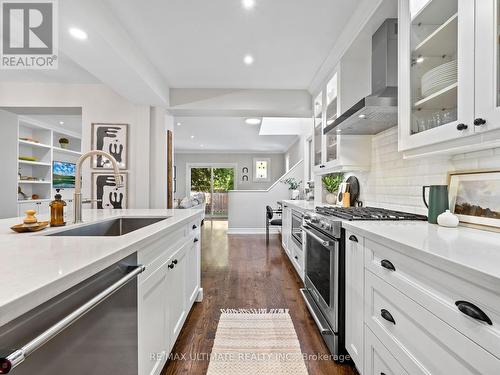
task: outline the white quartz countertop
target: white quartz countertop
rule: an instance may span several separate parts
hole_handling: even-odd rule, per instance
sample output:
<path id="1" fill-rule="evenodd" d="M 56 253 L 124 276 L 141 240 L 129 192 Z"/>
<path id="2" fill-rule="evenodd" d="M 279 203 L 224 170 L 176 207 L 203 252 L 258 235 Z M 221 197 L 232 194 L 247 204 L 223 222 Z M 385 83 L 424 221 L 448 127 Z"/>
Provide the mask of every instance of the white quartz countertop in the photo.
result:
<path id="1" fill-rule="evenodd" d="M 451 269 L 469 274 L 481 280 L 490 282 L 500 287 L 500 233 L 485 231 L 461 226 L 457 228 L 447 228 L 425 222 L 353 221 L 349 222 L 345 221 L 343 227 L 359 234 L 370 240 L 384 244 L 397 250 L 401 249 L 410 256 L 427 261 L 435 266 Z"/>
<path id="2" fill-rule="evenodd" d="M 282 204 L 285 205 L 292 206 L 296 208 L 304 211 L 307 210 L 313 210 L 315 209 L 315 205 L 314 201 L 298 200 L 281 200 Z"/>
<path id="3" fill-rule="evenodd" d="M 83 224 L 69 225 L 62 228 L 49 228 L 36 233 L 20 234 L 10 231 L 10 226 L 20 222 L 21 218 L 5 219 L 0 220 L 0 250 L 2 262 L 0 303 L 0 327 L 8 322 L 129 255 L 137 251 L 142 241 L 163 233 L 167 233 L 170 227 L 187 222 L 197 215 L 203 215 L 203 209 L 186 209 L 172 210 L 150 209 L 130 209 L 126 210 L 83 210 Z M 120 217 L 168 217 L 167 219 L 124 235 L 113 237 L 47 237 L 48 234 L 78 226 Z M 41 215 L 38 220 L 44 220 Z"/>

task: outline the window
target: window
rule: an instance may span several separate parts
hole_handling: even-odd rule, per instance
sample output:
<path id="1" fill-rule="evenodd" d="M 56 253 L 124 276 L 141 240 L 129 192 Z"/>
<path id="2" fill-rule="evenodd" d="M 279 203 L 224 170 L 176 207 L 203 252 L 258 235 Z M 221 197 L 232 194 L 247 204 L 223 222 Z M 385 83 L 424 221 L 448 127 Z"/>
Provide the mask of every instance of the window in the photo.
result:
<path id="1" fill-rule="evenodd" d="M 254 158 L 254 182 L 266 182 L 270 181 L 270 169 L 271 159 L 265 158 Z"/>

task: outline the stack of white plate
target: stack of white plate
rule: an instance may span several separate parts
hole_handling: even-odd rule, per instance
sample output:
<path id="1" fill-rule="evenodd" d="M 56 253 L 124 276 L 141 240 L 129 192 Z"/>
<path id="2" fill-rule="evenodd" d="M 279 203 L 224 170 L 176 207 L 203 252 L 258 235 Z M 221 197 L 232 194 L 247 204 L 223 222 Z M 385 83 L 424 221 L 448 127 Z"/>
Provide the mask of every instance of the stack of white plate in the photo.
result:
<path id="1" fill-rule="evenodd" d="M 426 97 L 436 92 L 457 82 L 458 76 L 458 71 L 457 60 L 454 60 L 438 66 L 432 69 L 425 73 L 422 77 L 421 84 L 422 96 Z"/>

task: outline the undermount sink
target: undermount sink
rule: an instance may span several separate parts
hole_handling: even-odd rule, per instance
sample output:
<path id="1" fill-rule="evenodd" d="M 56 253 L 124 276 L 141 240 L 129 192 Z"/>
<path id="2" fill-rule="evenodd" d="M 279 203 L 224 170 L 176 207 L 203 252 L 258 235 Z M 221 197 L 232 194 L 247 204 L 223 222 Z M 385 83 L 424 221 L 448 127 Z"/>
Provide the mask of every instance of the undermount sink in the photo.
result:
<path id="1" fill-rule="evenodd" d="M 50 234 L 47 236 L 121 236 L 142 228 L 151 225 L 168 218 L 169 217 L 150 217 L 146 218 L 121 218 L 95 223 Z"/>

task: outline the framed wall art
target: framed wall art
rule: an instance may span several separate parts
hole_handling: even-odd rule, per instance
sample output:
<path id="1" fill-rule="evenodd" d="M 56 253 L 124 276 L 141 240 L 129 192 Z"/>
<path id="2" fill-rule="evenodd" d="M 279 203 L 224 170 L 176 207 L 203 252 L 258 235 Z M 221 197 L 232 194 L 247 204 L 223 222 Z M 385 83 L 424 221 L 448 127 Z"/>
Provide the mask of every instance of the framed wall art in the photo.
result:
<path id="1" fill-rule="evenodd" d="M 448 178 L 449 184 L 450 204 L 450 208 L 453 213 L 457 215 L 461 223 L 468 226 L 481 227 L 481 229 L 500 231 L 500 170 L 481 170 L 478 171 L 450 172 Z"/>
<path id="2" fill-rule="evenodd" d="M 110 153 L 116 160 L 120 169 L 128 169 L 128 124 L 116 124 L 94 123 L 92 125 L 92 129 L 91 150 L 101 150 Z M 101 156 L 95 156 L 92 160 L 92 168 L 97 169 L 112 169 L 111 161 Z"/>
<path id="3" fill-rule="evenodd" d="M 123 209 L 127 208 L 128 194 L 128 177 L 126 172 L 120 173 L 121 183 L 122 181 L 122 187 L 116 189 L 115 178 L 113 172 L 92 172 L 92 192 L 93 208 L 102 209 Z"/>

